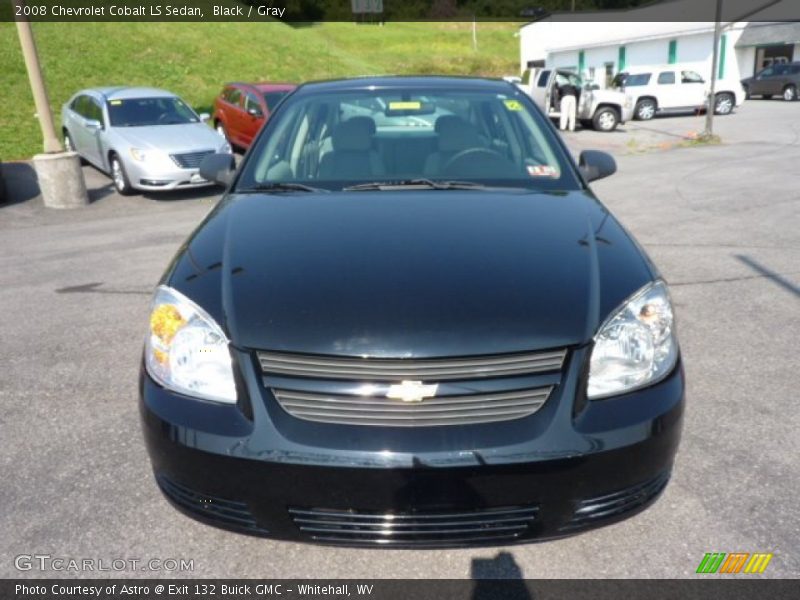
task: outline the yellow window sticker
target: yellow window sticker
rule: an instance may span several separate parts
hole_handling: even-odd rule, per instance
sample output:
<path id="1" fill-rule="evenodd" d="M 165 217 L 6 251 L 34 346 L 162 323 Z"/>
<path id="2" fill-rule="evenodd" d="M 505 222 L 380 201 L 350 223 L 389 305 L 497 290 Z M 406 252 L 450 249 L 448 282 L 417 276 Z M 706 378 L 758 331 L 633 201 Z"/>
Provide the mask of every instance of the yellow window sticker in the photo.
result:
<path id="1" fill-rule="evenodd" d="M 507 109 L 511 111 L 523 111 L 523 106 L 518 100 L 508 99 L 503 101 Z"/>
<path id="2" fill-rule="evenodd" d="M 120 100 L 111 100 L 110 103 L 112 105 L 121 105 L 122 103 L 122 101 Z"/>
<path id="3" fill-rule="evenodd" d="M 422 106 L 421 102 L 417 101 L 395 101 L 393 102 L 389 102 L 389 110 L 393 111 L 398 110 L 420 110 Z"/>

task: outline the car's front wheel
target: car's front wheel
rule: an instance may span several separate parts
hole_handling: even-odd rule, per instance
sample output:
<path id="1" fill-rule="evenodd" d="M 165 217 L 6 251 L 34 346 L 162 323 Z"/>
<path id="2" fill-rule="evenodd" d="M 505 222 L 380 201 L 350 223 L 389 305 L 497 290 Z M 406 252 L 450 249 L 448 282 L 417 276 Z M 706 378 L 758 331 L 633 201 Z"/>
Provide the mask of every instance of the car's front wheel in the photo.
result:
<path id="1" fill-rule="evenodd" d="M 655 116 L 656 110 L 656 104 L 654 100 L 650 99 L 642 99 L 637 102 L 635 110 L 636 118 L 640 120 L 650 120 Z"/>
<path id="2" fill-rule="evenodd" d="M 787 85 L 783 91 L 783 99 L 786 101 L 792 101 L 796 100 L 798 96 L 797 87 L 794 85 Z"/>
<path id="3" fill-rule="evenodd" d="M 120 195 L 130 195 L 133 191 L 123 165 L 117 154 L 112 154 L 110 163 L 112 179 L 116 190 Z"/>
<path id="4" fill-rule="evenodd" d="M 734 105 L 734 99 L 731 93 L 724 92 L 716 95 L 714 109 L 715 114 L 722 115 L 726 115 L 732 112 Z"/>
<path id="5" fill-rule="evenodd" d="M 619 122 L 619 118 L 617 112 L 612 108 L 608 107 L 604 107 L 597 110 L 592 120 L 593 128 L 599 131 L 609 132 L 615 130 Z"/>

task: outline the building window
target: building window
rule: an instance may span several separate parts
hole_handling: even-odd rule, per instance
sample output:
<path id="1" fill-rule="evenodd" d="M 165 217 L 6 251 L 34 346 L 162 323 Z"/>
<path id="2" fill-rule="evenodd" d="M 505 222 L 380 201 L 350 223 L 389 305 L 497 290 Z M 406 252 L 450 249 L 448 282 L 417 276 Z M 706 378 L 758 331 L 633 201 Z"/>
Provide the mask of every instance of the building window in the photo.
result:
<path id="1" fill-rule="evenodd" d="M 626 67 L 626 50 L 625 46 L 620 46 L 618 52 L 618 71 L 623 71 Z"/>
<path id="2" fill-rule="evenodd" d="M 668 50 L 668 64 L 675 64 L 677 61 L 677 40 L 670 40 Z"/>
<path id="3" fill-rule="evenodd" d="M 726 34 L 723 34 L 720 39 L 719 59 L 718 74 L 718 79 L 724 79 L 726 54 L 727 36 Z"/>

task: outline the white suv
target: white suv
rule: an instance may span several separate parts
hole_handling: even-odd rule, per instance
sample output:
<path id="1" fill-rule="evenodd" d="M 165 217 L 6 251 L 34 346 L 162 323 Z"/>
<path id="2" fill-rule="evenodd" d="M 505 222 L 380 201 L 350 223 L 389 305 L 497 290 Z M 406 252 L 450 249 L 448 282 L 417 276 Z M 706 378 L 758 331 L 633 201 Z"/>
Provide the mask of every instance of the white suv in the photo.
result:
<path id="1" fill-rule="evenodd" d="M 615 77 L 613 85 L 621 89 L 634 103 L 634 118 L 641 120 L 649 120 L 657 114 L 676 112 L 693 112 L 705 108 L 709 86 L 697 72 L 677 65 L 671 65 L 660 67 L 641 67 L 621 72 Z M 745 100 L 745 93 L 739 81 L 717 80 L 715 87 L 715 114 L 728 115 Z"/>

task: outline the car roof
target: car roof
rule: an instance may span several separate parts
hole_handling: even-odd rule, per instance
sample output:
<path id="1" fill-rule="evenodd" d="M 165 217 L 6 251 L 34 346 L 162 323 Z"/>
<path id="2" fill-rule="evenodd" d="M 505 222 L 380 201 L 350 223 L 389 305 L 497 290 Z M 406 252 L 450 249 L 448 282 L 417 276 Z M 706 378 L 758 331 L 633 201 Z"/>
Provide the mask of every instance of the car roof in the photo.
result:
<path id="1" fill-rule="evenodd" d="M 492 79 L 475 77 L 439 76 L 370 76 L 345 79 L 314 81 L 300 85 L 297 90 L 298 94 L 377 89 L 399 89 L 416 88 L 472 90 L 485 90 L 501 92 L 508 92 L 509 89 L 518 90 L 516 86 L 501 79 Z"/>
<path id="2" fill-rule="evenodd" d="M 146 87 L 128 87 L 118 86 L 116 87 L 102 87 L 83 90 L 81 93 L 93 92 L 109 100 L 114 99 L 128 99 L 157 97 L 172 97 L 177 96 L 173 93 L 162 89 Z"/>
<path id="3" fill-rule="evenodd" d="M 298 84 L 279 82 L 263 82 L 257 83 L 235 82 L 230 82 L 224 86 L 227 87 L 244 87 L 257 90 L 261 92 L 282 91 L 289 91 L 294 90 Z"/>

